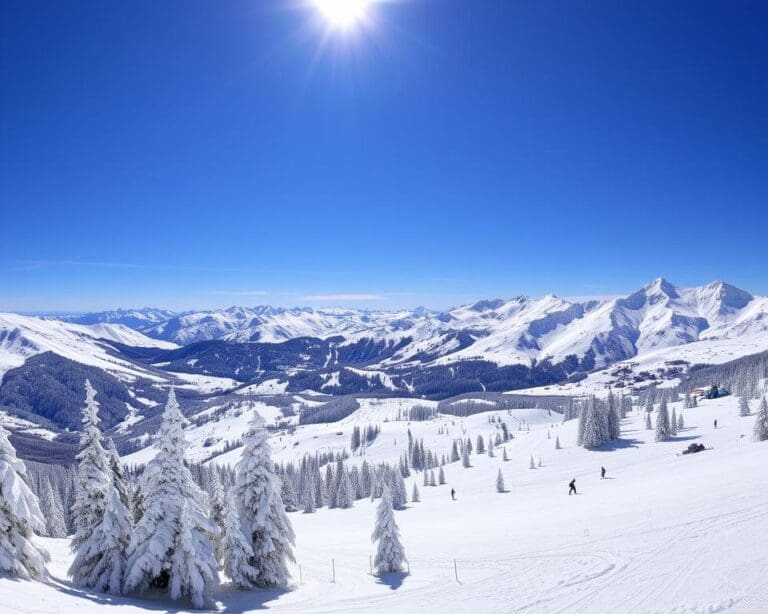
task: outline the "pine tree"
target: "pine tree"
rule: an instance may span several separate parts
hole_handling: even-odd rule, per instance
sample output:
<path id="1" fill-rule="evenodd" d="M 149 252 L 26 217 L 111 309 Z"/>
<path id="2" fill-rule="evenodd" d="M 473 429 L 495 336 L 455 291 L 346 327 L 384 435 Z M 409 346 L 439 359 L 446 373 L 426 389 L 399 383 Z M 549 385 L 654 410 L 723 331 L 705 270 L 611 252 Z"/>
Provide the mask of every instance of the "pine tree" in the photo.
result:
<path id="1" fill-rule="evenodd" d="M 88 567 L 88 561 L 96 561 L 89 576 L 83 579 L 83 585 L 91 587 L 99 592 L 106 592 L 117 595 L 122 594 L 122 581 L 126 564 L 126 553 L 129 545 L 131 530 L 130 513 L 121 501 L 119 492 L 111 481 L 106 497 L 106 504 L 102 518 L 98 525 L 94 527 L 91 538 L 80 547 L 72 564 L 72 568 L 81 569 Z"/>
<path id="2" fill-rule="evenodd" d="M 509 459 L 506 447 L 503 447 L 502 461 L 507 462 Z"/>
<path id="3" fill-rule="evenodd" d="M 589 405 L 580 404 L 580 411 L 578 420 L 577 433 L 577 438 L 576 445 L 580 446 L 584 445 L 584 438 L 588 411 Z"/>
<path id="4" fill-rule="evenodd" d="M 477 436 L 476 445 L 476 452 L 477 454 L 481 454 L 485 453 L 485 447 L 484 440 L 481 434 Z"/>
<path id="5" fill-rule="evenodd" d="M 464 468 L 468 468 L 471 467 L 470 459 L 470 455 L 469 448 L 465 445 L 462 451 L 462 464 Z"/>
<path id="6" fill-rule="evenodd" d="M 739 400 L 739 415 L 743 417 L 749 416 L 751 413 L 747 397 L 742 395 Z"/>
<path id="7" fill-rule="evenodd" d="M 677 429 L 678 431 L 682 431 L 685 427 L 684 419 L 683 417 L 683 413 L 681 412 L 678 416 L 678 420 Z"/>
<path id="8" fill-rule="evenodd" d="M 621 438 L 620 420 L 614 401 L 613 405 L 609 406 L 607 414 L 608 434 L 609 440 L 616 440 Z"/>
<path id="9" fill-rule="evenodd" d="M 411 499 L 412 502 L 416 503 L 420 502 L 420 496 L 419 491 L 417 487 L 417 485 L 414 481 L 412 492 Z"/>
<path id="10" fill-rule="evenodd" d="M 107 497 L 112 485 L 112 472 L 106 452 L 102 444 L 102 434 L 99 428 L 98 405 L 95 399 L 96 392 L 87 379 L 85 383 L 86 401 L 82 416 L 83 429 L 80 439 L 80 451 L 77 456 L 78 464 L 78 486 L 73 512 L 76 530 L 71 542 L 71 549 L 75 556 L 68 572 L 77 586 L 94 588 L 98 577 L 96 571 L 103 553 L 97 542 L 99 536 L 94 537 L 94 532 L 103 522 L 107 501 Z"/>
<path id="11" fill-rule="evenodd" d="M 459 452 L 458 449 L 457 442 L 455 439 L 452 444 L 450 462 L 456 462 L 460 460 Z"/>
<path id="12" fill-rule="evenodd" d="M 668 411 L 666 399 L 662 399 L 657 413 L 655 435 L 655 441 L 659 442 L 668 441 L 671 436 Z"/>
<path id="13" fill-rule="evenodd" d="M 647 412 L 645 414 L 645 426 L 646 430 L 653 430 L 653 427 L 651 419 L 651 414 Z"/>
<path id="14" fill-rule="evenodd" d="M 44 579 L 48 576 L 45 565 L 49 558 L 48 552 L 33 543 L 33 532 L 45 532 L 45 522 L 36 497 L 25 481 L 26 471 L 24 463 L 16 457 L 16 453 L 8 438 L 8 431 L 0 424 L 0 573 L 25 579 Z"/>
<path id="15" fill-rule="evenodd" d="M 536 467 L 535 462 L 533 456 L 531 456 L 530 459 L 530 463 L 529 465 L 530 469 L 535 469 Z"/>
<path id="16" fill-rule="evenodd" d="M 292 550 L 295 538 L 293 529 L 284 508 L 280 493 L 280 482 L 273 466 L 267 432 L 260 416 L 256 412 L 243 439 L 242 456 L 236 467 L 236 475 L 233 493 L 237 506 L 243 533 L 249 542 L 254 555 L 247 562 L 253 568 L 243 574 L 257 578 L 253 585 L 259 587 L 286 587 L 288 580 L 287 561 L 295 561 Z M 350 483 L 346 479 L 341 481 L 348 487 Z"/>
<path id="17" fill-rule="evenodd" d="M 46 520 L 47 535 L 58 538 L 65 537 L 67 534 L 64 511 L 58 494 L 54 492 L 49 479 L 45 478 L 44 483 L 41 489 L 40 506 L 43 516 Z"/>
<path id="18" fill-rule="evenodd" d="M 224 539 L 225 519 L 226 513 L 223 488 L 217 473 L 214 472 L 212 481 L 210 497 L 210 518 L 219 529 L 219 533 L 212 538 L 215 551 L 216 561 L 222 561 L 224 554 Z"/>
<path id="19" fill-rule="evenodd" d="M 405 553 L 399 538 L 399 530 L 395 521 L 391 495 L 389 487 L 385 484 L 380 502 L 377 509 L 377 516 L 374 530 L 372 536 L 372 542 L 377 543 L 377 547 L 374 564 L 377 573 L 381 574 L 397 572 L 401 571 L 405 560 Z"/>
<path id="20" fill-rule="evenodd" d="M 204 513 L 207 503 L 204 493 L 197 487 L 184 460 L 186 444 L 183 429 L 185 420 L 171 388 L 156 442 L 157 454 L 147 465 L 141 477 L 140 487 L 142 491 L 144 512 L 131 534 L 124 584 L 124 591 L 145 590 L 151 586 L 168 588 L 173 601 L 188 595 L 194 607 L 201 608 L 211 601 L 212 588 L 219 582 L 212 538 L 217 532 L 217 527 Z"/>
<path id="21" fill-rule="evenodd" d="M 675 408 L 673 408 L 670 418 L 670 436 L 677 436 L 677 416 Z"/>
<path id="22" fill-rule="evenodd" d="M 250 563 L 254 556 L 250 542 L 243 533 L 235 501 L 229 501 L 225 518 L 224 547 L 226 553 L 224 570 L 226 574 L 237 587 L 244 589 L 249 589 L 256 585 L 258 578 L 257 570 Z M 308 496 L 309 501 L 314 505 L 314 497 Z"/>
<path id="23" fill-rule="evenodd" d="M 351 508 L 353 504 L 353 497 L 351 483 L 349 478 L 349 474 L 346 469 L 343 465 L 339 473 L 337 494 L 336 499 L 337 507 L 343 509 Z"/>
<path id="24" fill-rule="evenodd" d="M 556 436 L 555 445 L 555 449 L 559 450 L 560 448 L 561 450 L 561 445 L 560 443 L 559 436 L 560 435 Z"/>
<path id="25" fill-rule="evenodd" d="M 115 446 L 111 438 L 106 439 L 106 445 L 105 449 L 110 469 L 112 473 L 111 475 L 113 484 L 117 491 L 121 502 L 126 509 L 131 509 L 131 505 L 132 495 L 130 486 L 125 476 L 121 461 Z"/>
<path id="26" fill-rule="evenodd" d="M 497 474 L 496 483 L 496 489 L 497 493 L 505 493 L 505 487 L 503 475 L 501 469 L 499 469 Z"/>
<path id="27" fill-rule="evenodd" d="M 439 485 L 444 485 L 446 482 L 444 471 L 442 465 L 439 469 L 438 476 L 438 481 Z"/>
<path id="28" fill-rule="evenodd" d="M 763 395 L 756 417 L 753 436 L 755 441 L 760 442 L 768 440 L 768 404 L 765 397 Z"/>
<path id="29" fill-rule="evenodd" d="M 601 446 L 609 439 L 608 419 L 603 413 L 598 401 L 593 396 L 584 410 L 586 414 L 582 444 L 586 448 L 596 448 Z"/>

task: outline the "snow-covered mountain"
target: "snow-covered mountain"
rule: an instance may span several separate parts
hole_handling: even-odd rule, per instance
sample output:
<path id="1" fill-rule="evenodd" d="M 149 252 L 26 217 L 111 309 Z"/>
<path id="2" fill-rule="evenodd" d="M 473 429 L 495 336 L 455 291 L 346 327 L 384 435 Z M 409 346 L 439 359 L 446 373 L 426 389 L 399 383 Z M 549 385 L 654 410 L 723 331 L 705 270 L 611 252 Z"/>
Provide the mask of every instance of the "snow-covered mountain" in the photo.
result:
<path id="1" fill-rule="evenodd" d="M 120 324 L 136 329 L 140 329 L 164 322 L 178 315 L 175 311 L 147 307 L 138 309 L 119 309 L 110 311 L 96 312 L 81 314 L 67 314 L 54 316 L 57 319 L 73 323 L 88 325 L 105 323 L 106 324 Z"/>
<path id="2" fill-rule="evenodd" d="M 372 311 L 349 309 L 276 308 L 268 306 L 244 307 L 176 314 L 160 322 L 135 327 L 148 336 L 185 345 L 195 342 L 218 339 L 233 342 L 278 343 L 300 337 L 326 338 L 343 337 L 342 345 L 368 340 L 402 345 L 399 350 L 382 361 L 382 366 L 416 363 L 446 364 L 457 361 L 483 359 L 502 365 L 529 363 L 531 359 L 551 358 L 555 363 L 573 355 L 591 369 L 648 351 L 709 339 L 731 339 L 768 332 L 768 297 L 758 297 L 720 281 L 698 287 L 680 288 L 660 278 L 627 296 L 610 300 L 573 302 L 551 295 L 535 298 L 521 296 L 510 299 L 484 300 L 440 313 L 419 309 L 411 311 Z M 107 320 L 108 315 L 90 314 L 90 320 Z"/>
<path id="3" fill-rule="evenodd" d="M 148 337 L 134 329 L 120 324 L 104 324 L 84 325 L 10 313 L 0 313 L 0 379 L 7 370 L 20 366 L 30 357 L 46 352 L 52 352 L 59 356 L 111 372 L 135 376 L 139 370 L 134 363 L 116 357 L 109 342 L 119 343 L 126 346 L 165 349 L 175 349 L 176 345 L 169 342 Z"/>

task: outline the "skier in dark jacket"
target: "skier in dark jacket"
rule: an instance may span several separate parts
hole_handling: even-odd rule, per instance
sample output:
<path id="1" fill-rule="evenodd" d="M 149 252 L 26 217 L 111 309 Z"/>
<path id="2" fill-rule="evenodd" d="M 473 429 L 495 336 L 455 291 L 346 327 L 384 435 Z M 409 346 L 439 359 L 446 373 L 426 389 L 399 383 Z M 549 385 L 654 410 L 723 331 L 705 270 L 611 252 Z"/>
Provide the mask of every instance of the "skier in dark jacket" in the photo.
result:
<path id="1" fill-rule="evenodd" d="M 716 418 L 714 421 L 714 429 L 717 429 L 717 426 L 718 422 Z"/>
<path id="2" fill-rule="evenodd" d="M 455 489 L 452 488 L 451 490 L 451 494 L 452 500 L 456 501 L 455 496 Z"/>
<path id="3" fill-rule="evenodd" d="M 601 467 L 601 479 L 605 479 L 606 474 L 606 470 L 605 467 Z"/>
<path id="4" fill-rule="evenodd" d="M 574 477 L 569 484 L 569 496 L 572 494 L 578 494 L 576 490 L 575 482 L 575 478 Z"/>

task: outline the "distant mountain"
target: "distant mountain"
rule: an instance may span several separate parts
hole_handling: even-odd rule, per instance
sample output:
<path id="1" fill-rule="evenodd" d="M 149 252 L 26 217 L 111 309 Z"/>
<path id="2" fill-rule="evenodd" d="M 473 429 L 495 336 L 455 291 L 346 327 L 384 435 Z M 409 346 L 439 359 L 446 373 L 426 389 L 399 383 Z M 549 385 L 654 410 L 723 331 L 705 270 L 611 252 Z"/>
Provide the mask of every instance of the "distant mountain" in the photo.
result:
<path id="1" fill-rule="evenodd" d="M 50 316 L 51 318 L 78 324 L 88 325 L 99 324 L 118 324 L 139 330 L 164 322 L 179 315 L 173 311 L 147 307 L 139 309 L 119 309 L 110 311 Z"/>
<path id="2" fill-rule="evenodd" d="M 484 300 L 444 312 L 434 312 L 421 308 L 411 311 L 372 311 L 349 309 L 276 308 L 271 306 L 243 307 L 176 314 L 164 319 L 160 310 L 152 310 L 152 318 L 162 320 L 144 325 L 151 315 L 146 313 L 138 328 L 145 335 L 183 345 L 203 341 L 278 343 L 302 337 L 325 339 L 343 337 L 343 344 L 356 344 L 364 340 L 400 346 L 397 352 L 383 359 L 382 367 L 405 363 L 444 363 L 482 358 L 505 366 L 548 357 L 557 362 L 573 356 L 593 367 L 608 364 L 655 348 L 675 346 L 703 339 L 731 338 L 768 330 L 768 297 L 758 297 L 723 282 L 714 282 L 700 287 L 680 288 L 660 277 L 629 296 L 608 300 L 575 302 L 548 295 L 541 297 Z M 115 314 L 144 313 L 140 310 L 88 315 L 88 319 L 103 321 L 116 318 Z"/>

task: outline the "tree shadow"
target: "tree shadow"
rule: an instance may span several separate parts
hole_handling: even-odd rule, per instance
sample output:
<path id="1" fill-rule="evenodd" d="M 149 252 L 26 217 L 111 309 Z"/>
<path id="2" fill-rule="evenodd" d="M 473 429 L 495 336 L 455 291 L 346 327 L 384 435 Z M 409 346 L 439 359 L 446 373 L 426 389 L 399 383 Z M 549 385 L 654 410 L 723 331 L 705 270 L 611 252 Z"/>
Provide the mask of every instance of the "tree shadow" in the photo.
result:
<path id="1" fill-rule="evenodd" d="M 393 572 L 391 573 L 382 574 L 377 576 L 377 583 L 388 586 L 392 590 L 396 590 L 401 587 L 405 579 L 409 574 L 406 572 Z"/>
<path id="2" fill-rule="evenodd" d="M 701 439 L 701 435 L 692 435 L 688 436 L 684 436 L 682 437 L 678 436 L 674 436 L 668 441 L 675 442 L 681 442 L 694 440 L 699 439 Z"/>
<path id="3" fill-rule="evenodd" d="M 634 448 L 639 448 L 639 445 L 645 442 L 635 439 L 619 439 L 617 440 L 610 441 L 597 448 L 590 448 L 591 451 L 598 452 L 609 452 L 623 449 Z"/>
<path id="4" fill-rule="evenodd" d="M 266 589 L 241 590 L 231 585 L 226 585 L 219 588 L 216 595 L 216 600 L 220 607 L 218 611 L 235 614 L 239 614 L 246 611 L 270 609 L 274 604 L 272 603 L 278 600 L 283 596 L 291 592 L 291 589 L 278 589 L 280 588 Z"/>

